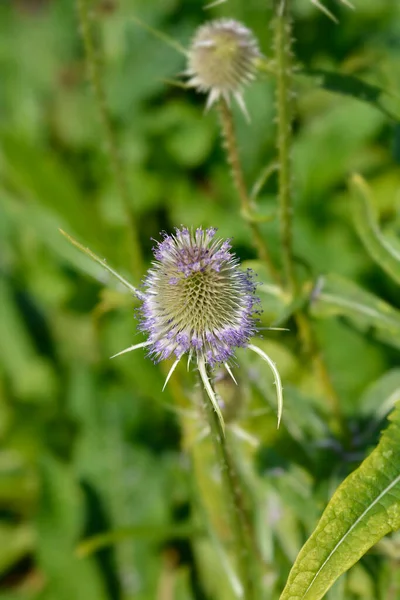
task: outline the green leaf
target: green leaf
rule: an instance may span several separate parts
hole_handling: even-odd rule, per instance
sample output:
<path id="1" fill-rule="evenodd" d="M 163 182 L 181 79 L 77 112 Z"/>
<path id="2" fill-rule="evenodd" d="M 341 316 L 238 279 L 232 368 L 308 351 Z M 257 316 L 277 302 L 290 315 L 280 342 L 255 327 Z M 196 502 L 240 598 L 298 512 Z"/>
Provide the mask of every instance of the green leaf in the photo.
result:
<path id="1" fill-rule="evenodd" d="M 328 274 L 321 279 L 312 295 L 310 310 L 312 315 L 321 318 L 328 318 L 334 316 L 345 317 L 358 329 L 362 331 L 368 331 L 372 329 L 376 337 L 386 343 L 398 348 L 400 347 L 400 312 L 379 298 L 344 277 L 332 274 Z"/>
<path id="2" fill-rule="evenodd" d="M 400 253 L 384 237 L 380 231 L 373 207 L 372 192 L 366 181 L 359 174 L 354 174 L 350 181 L 350 187 L 353 193 L 353 214 L 355 226 L 358 234 L 367 251 L 370 255 L 382 268 L 387 274 L 400 284 Z"/>
<path id="3" fill-rule="evenodd" d="M 398 442 L 400 438 L 400 406 L 398 405 L 390 418 L 391 422 L 377 447 L 358 469 L 349 476 L 340 486 L 329 503 L 313 533 L 301 551 L 289 575 L 288 581 L 280 600 L 320 600 L 336 579 L 353 565 L 377 542 L 387 534 L 400 528 L 400 447 Z"/>
<path id="4" fill-rule="evenodd" d="M 386 108 L 386 102 L 389 95 L 387 91 L 380 87 L 366 82 L 354 76 L 335 72 L 331 72 L 319 69 L 301 71 L 302 75 L 313 78 L 316 84 L 327 91 L 351 97 L 360 101 L 370 104 L 391 119 L 395 121 L 400 120 L 400 114 L 394 114 Z"/>

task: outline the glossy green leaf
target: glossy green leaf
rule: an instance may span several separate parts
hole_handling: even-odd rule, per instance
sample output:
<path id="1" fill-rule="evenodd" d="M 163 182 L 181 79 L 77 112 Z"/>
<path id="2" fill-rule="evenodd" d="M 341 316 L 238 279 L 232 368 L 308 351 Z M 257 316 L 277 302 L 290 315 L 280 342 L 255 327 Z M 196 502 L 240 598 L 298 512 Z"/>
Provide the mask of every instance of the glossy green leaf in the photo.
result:
<path id="1" fill-rule="evenodd" d="M 341 484 L 328 505 L 313 533 L 301 551 L 289 575 L 287 584 L 281 596 L 281 600 L 320 600 L 336 579 L 360 559 L 366 551 L 387 534 L 400 528 L 400 409 L 398 405 L 390 418 L 391 422 L 377 447 L 365 461 Z"/>
<path id="2" fill-rule="evenodd" d="M 381 233 L 373 208 L 372 192 L 366 181 L 360 175 L 354 174 L 350 181 L 350 186 L 353 193 L 353 211 L 354 223 L 359 236 L 366 249 L 370 255 L 382 268 L 387 274 L 400 284 L 400 252 L 389 243 Z"/>

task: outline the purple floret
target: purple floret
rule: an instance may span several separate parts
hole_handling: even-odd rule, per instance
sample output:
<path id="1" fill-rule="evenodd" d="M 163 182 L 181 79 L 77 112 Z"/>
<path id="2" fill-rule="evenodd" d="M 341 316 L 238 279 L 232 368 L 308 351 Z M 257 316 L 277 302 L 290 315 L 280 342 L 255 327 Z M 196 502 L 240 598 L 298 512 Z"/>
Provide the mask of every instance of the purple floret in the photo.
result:
<path id="1" fill-rule="evenodd" d="M 140 310 L 141 330 L 149 334 L 149 353 L 156 362 L 174 355 L 177 359 L 187 352 L 192 356 L 202 356 L 211 367 L 230 361 L 237 347 L 246 347 L 257 329 L 255 316 L 259 301 L 255 294 L 256 287 L 253 271 L 240 271 L 239 261 L 232 252 L 230 240 L 215 240 L 216 228 L 190 230 L 186 228 L 176 229 L 174 235 L 163 234 L 163 239 L 154 248 L 155 260 L 144 282 L 143 302 Z"/>

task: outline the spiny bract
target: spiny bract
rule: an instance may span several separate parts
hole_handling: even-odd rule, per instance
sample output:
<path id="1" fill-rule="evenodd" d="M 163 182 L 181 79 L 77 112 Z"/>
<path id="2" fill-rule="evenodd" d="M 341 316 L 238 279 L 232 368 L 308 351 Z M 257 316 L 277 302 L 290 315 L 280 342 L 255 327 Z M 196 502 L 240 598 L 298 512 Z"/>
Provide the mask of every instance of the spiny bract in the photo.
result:
<path id="1" fill-rule="evenodd" d="M 243 272 L 239 268 L 239 263 L 232 253 L 229 241 L 214 240 L 216 230 L 211 228 L 204 231 L 200 228 L 193 232 L 183 227 L 173 236 L 166 235 L 163 241 L 156 246 L 154 254 L 156 259 L 145 280 L 146 292 L 143 299 L 141 329 L 149 334 L 150 353 L 158 359 L 166 359 L 173 353 L 178 359 L 185 353 L 201 355 L 211 367 L 230 360 L 236 347 L 246 346 L 250 338 L 255 332 L 254 308 L 258 301 L 254 294 L 255 287 L 252 271 Z"/>
<path id="2" fill-rule="evenodd" d="M 328 8 L 326 7 L 324 3 L 319 0 L 311 0 L 311 3 L 318 8 L 324 13 L 332 20 L 337 23 L 339 22 L 338 20 Z M 354 9 L 354 7 L 350 1 L 348 0 L 338 0 L 340 3 L 349 8 Z"/>
<path id="3" fill-rule="evenodd" d="M 141 347 L 148 347 L 150 356 L 157 362 L 174 355 L 176 359 L 169 372 L 164 387 L 184 354 L 188 354 L 188 363 L 193 359 L 196 363 L 206 390 L 223 425 L 222 416 L 207 371 L 222 363 L 234 380 L 229 363 L 237 347 L 246 347 L 257 353 L 268 363 L 274 374 L 278 397 L 280 419 L 282 400 L 282 388 L 278 372 L 274 363 L 261 349 L 250 344 L 250 340 L 257 332 L 257 322 L 255 317 L 259 300 L 255 295 L 256 284 L 251 270 L 242 271 L 238 260 L 232 252 L 229 240 L 215 239 L 216 228 L 190 230 L 186 228 L 176 229 L 175 235 L 164 234 L 163 240 L 154 247 L 154 260 L 144 281 L 144 291 L 136 293 L 142 302 L 139 312 L 141 330 L 149 336 L 147 340 L 119 352 L 116 356 Z"/>

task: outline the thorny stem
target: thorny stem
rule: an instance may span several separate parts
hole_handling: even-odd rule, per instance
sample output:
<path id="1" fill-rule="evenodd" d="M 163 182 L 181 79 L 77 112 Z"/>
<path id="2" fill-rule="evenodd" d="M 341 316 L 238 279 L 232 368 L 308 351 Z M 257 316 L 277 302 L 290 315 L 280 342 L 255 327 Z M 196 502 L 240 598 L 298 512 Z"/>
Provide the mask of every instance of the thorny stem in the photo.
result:
<path id="1" fill-rule="evenodd" d="M 259 558 L 252 542 L 252 536 L 238 477 L 230 450 L 220 421 L 207 395 L 203 392 L 203 404 L 210 429 L 212 441 L 220 468 L 222 486 L 226 502 L 227 516 L 232 534 L 234 554 L 237 560 L 244 591 L 243 599 L 248 600 L 258 600 L 257 590 L 258 586 L 255 571 Z"/>
<path id="2" fill-rule="evenodd" d="M 290 11 L 290 0 L 276 0 L 276 16 L 273 24 L 274 32 L 274 40 L 276 87 L 277 133 L 277 143 L 279 167 L 279 199 L 280 231 L 285 283 L 293 299 L 299 291 L 299 285 L 296 275 L 294 264 L 292 230 L 293 213 L 292 164 L 291 158 L 293 113 L 292 104 L 293 95 L 292 30 Z M 295 317 L 304 353 L 310 357 L 330 405 L 334 416 L 334 428 L 347 436 L 347 427 L 342 414 L 339 398 L 334 388 L 311 323 L 305 312 L 299 311 Z"/>
<path id="3" fill-rule="evenodd" d="M 122 159 L 119 148 L 116 135 L 107 104 L 106 96 L 102 80 L 100 52 L 95 43 L 90 4 L 89 0 L 77 0 L 77 10 L 84 47 L 88 74 L 94 97 L 97 105 L 107 144 L 110 160 L 122 202 L 128 227 L 126 231 L 128 251 L 131 259 L 133 273 L 139 281 L 142 274 L 142 255 L 138 237 L 136 221 L 130 205 L 130 197 Z"/>
<path id="4" fill-rule="evenodd" d="M 292 53 L 291 22 L 288 8 L 289 0 L 279 0 L 274 23 L 274 45 L 276 68 L 276 100 L 277 122 L 277 143 L 279 166 L 279 201 L 280 229 L 283 264 L 286 284 L 291 293 L 295 294 L 297 286 L 293 257 L 292 228 L 293 206 L 291 172 L 291 158 L 290 154 L 292 139 Z"/>
<path id="5" fill-rule="evenodd" d="M 231 168 L 232 179 L 239 196 L 241 204 L 242 214 L 251 216 L 254 207 L 247 190 L 239 154 L 232 113 L 226 101 L 222 98 L 219 102 L 219 111 L 221 123 L 223 140 L 227 158 L 227 161 Z M 280 283 L 280 276 L 271 258 L 268 248 L 257 223 L 253 222 L 250 217 L 247 219 L 259 257 L 264 261 L 271 275 L 276 282 Z"/>

